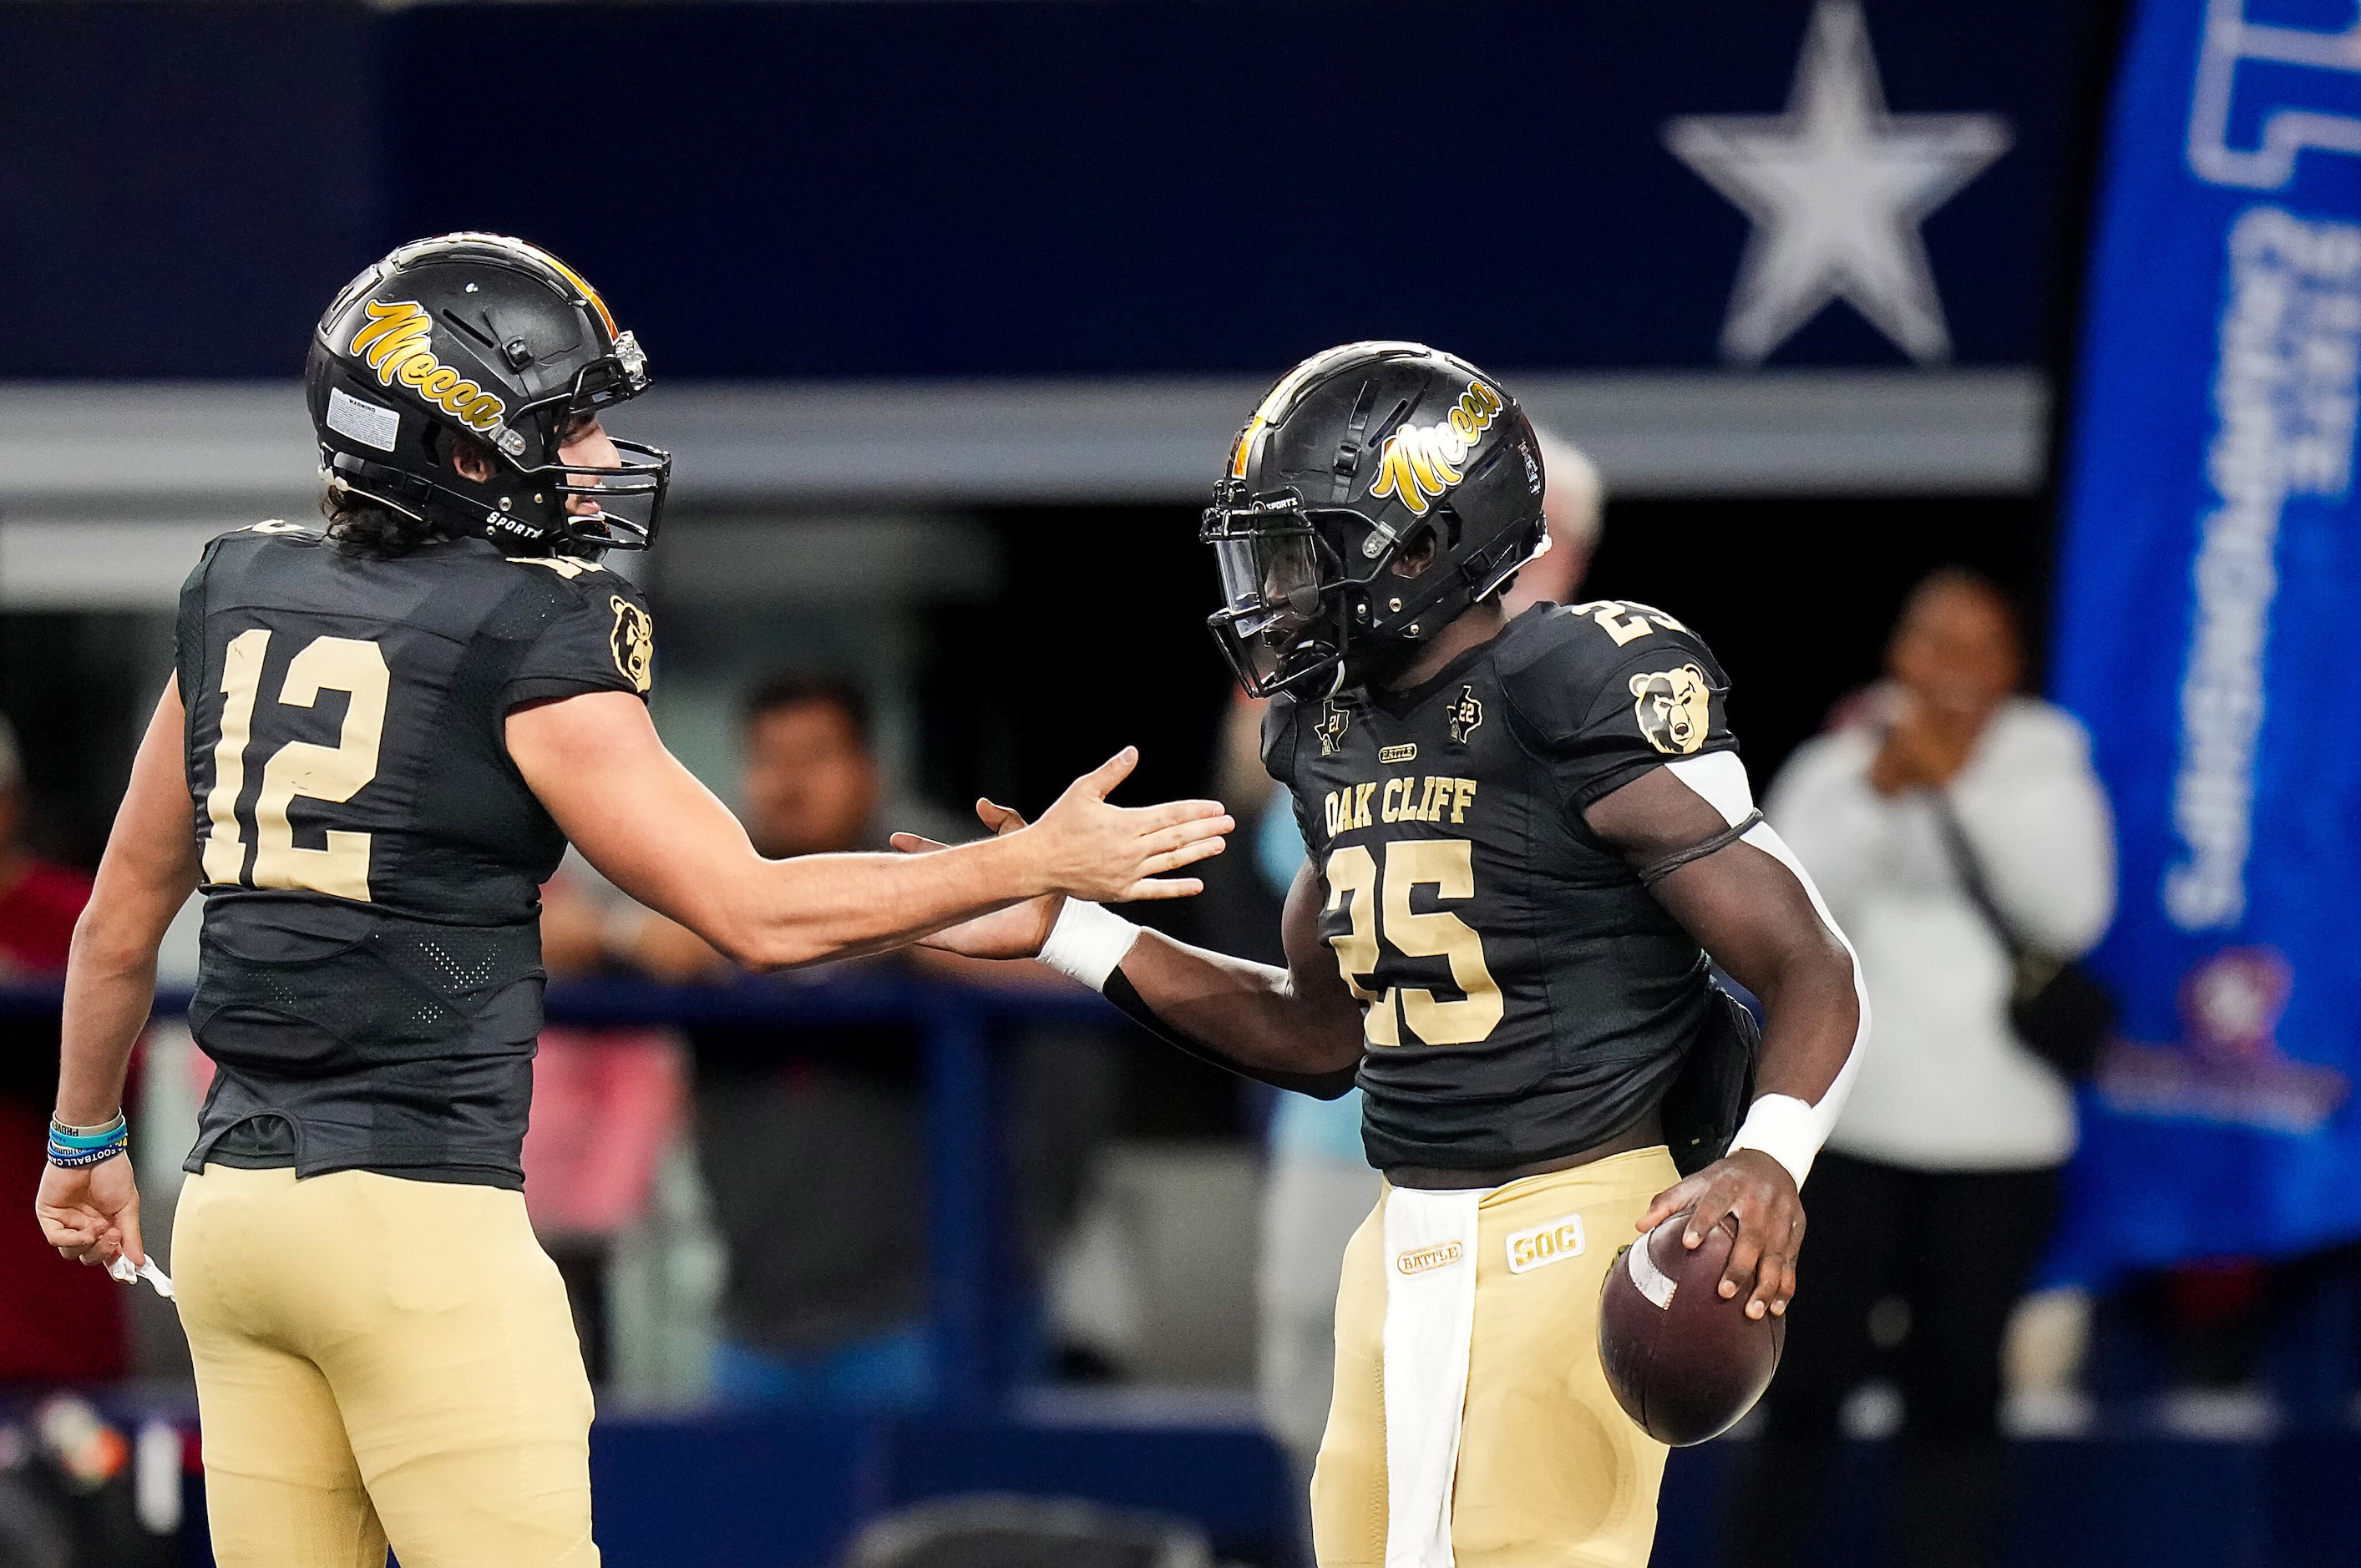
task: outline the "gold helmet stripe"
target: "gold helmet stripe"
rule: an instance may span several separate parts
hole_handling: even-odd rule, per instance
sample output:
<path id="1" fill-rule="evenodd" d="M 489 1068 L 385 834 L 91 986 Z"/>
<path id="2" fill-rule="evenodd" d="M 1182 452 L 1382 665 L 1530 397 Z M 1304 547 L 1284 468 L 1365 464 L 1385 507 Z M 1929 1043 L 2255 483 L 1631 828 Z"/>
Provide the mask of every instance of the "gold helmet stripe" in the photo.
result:
<path id="1" fill-rule="evenodd" d="M 610 342 L 620 334 L 620 329 L 599 293 L 572 268 L 541 247 L 514 236 L 475 231 L 461 231 L 417 242 L 396 250 L 390 258 L 398 264 L 405 263 L 412 255 L 429 247 L 449 242 L 473 242 L 518 252 L 554 269 L 574 287 L 602 321 Z"/>
<path id="2" fill-rule="evenodd" d="M 598 291 L 572 269 L 555 256 L 535 247 L 527 246 L 572 283 L 598 313 L 604 324 L 610 341 L 620 334 L 617 323 Z"/>

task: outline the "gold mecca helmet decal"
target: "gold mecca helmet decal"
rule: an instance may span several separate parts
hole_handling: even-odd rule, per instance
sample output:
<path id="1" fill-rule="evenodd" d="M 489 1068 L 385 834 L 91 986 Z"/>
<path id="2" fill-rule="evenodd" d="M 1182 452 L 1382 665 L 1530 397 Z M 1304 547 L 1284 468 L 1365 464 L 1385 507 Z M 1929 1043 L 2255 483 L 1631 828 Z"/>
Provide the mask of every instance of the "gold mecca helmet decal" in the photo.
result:
<path id="1" fill-rule="evenodd" d="M 495 431 L 508 409 L 504 400 L 440 362 L 433 354 L 431 316 L 418 301 L 369 302 L 364 307 L 368 319 L 357 332 L 346 351 L 367 361 L 381 384 L 390 388 L 399 382 L 479 433 Z M 461 240 L 511 252 L 551 269 L 569 283 L 603 324 L 608 340 L 627 358 L 638 356 L 635 339 L 619 332 L 611 312 L 597 291 L 568 265 L 541 247 L 504 236 L 468 233 L 443 236 L 433 244 Z M 395 252 L 397 258 L 416 247 Z"/>
<path id="2" fill-rule="evenodd" d="M 1430 425 L 1404 425 L 1388 436 L 1378 461 L 1378 473 L 1368 493 L 1375 499 L 1398 496 L 1414 516 L 1424 517 L 1432 499 L 1439 499 L 1464 477 L 1462 466 L 1504 406 L 1502 397 L 1480 380 L 1473 380 L 1445 419 Z"/>
<path id="3" fill-rule="evenodd" d="M 382 385 L 391 388 L 398 380 L 476 431 L 489 431 L 498 425 L 507 407 L 503 400 L 440 362 L 433 353 L 430 315 L 417 302 L 369 302 L 364 307 L 368 319 L 351 339 L 346 352 L 366 361 Z"/>

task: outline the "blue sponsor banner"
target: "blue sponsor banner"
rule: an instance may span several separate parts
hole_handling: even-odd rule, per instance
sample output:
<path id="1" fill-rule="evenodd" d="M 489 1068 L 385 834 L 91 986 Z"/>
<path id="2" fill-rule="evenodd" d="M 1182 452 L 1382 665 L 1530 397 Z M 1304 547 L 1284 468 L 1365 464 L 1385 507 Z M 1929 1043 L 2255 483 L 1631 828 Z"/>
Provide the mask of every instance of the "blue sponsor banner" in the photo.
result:
<path id="1" fill-rule="evenodd" d="M 2361 1120 L 2350 1091 L 2361 1066 L 2361 510 L 2353 475 L 2361 321 L 2361 57 L 2353 52 L 2351 0 L 2146 0 L 2131 32 L 2117 93 L 2092 273 L 2055 640 L 2055 693 L 2089 723 L 2118 817 L 2122 853 L 2121 913 L 2096 961 L 2122 992 L 2124 1035 L 2090 1092 L 2075 1198 L 2057 1255 L 2078 1275 L 2209 1255 L 2292 1254 L 2361 1234 Z"/>

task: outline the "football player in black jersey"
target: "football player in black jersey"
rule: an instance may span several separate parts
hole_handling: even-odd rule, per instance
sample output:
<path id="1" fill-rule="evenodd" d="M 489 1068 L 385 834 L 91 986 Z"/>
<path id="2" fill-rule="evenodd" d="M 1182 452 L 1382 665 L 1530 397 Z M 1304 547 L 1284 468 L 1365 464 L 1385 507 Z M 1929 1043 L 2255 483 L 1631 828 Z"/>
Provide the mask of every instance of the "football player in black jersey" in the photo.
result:
<path id="1" fill-rule="evenodd" d="M 1529 423 L 1497 379 L 1418 344 L 1367 343 L 1317 355 L 1279 380 L 1242 431 L 1204 523 L 1225 593 L 1213 632 L 1248 691 L 1268 697 L 1264 761 L 1291 793 L 1311 859 L 1286 904 L 1284 970 L 1191 948 L 1075 900 L 1037 900 L 939 935 L 936 943 L 984 957 L 1035 955 L 1093 985 L 1174 1045 L 1268 1082 L 1325 1096 L 1363 1087 L 1365 1145 L 1388 1190 L 1348 1252 L 1338 1308 L 1335 1393 L 1312 1488 L 1321 1565 L 1642 1563 L 1650 1551 L 1664 1453 L 1615 1406 L 1598 1362 L 1595 1305 L 1619 1243 L 1686 1210 L 1690 1246 L 1724 1223 L 1737 1234 L 1720 1291 L 1753 1316 L 1785 1310 L 1805 1222 L 1798 1189 L 1840 1102 L 1868 1014 L 1850 950 L 1793 858 L 1755 810 L 1727 714 L 1728 681 L 1704 641 L 1667 612 L 1621 601 L 1535 606 L 1510 620 L 1498 595 L 1543 545 L 1542 456 Z M 1765 1004 L 1763 1031 L 1712 979 L 1708 954 Z"/>
<path id="2" fill-rule="evenodd" d="M 314 334 L 306 382 L 329 488 L 324 532 L 271 521 L 214 540 L 181 594 L 176 673 L 156 708 L 74 944 L 67 982 L 60 1102 L 36 1210 L 51 1244 L 88 1264 L 145 1265 L 120 1104 L 127 1053 L 149 1014 L 158 939 L 192 888 L 206 895 L 192 1033 L 216 1067 L 175 1223 L 180 1309 L 197 1371 L 214 1555 L 233 1568 L 349 1568 L 385 1562 L 495 1568 L 594 1563 L 587 1460 L 591 1398 L 560 1281 L 526 1223 L 520 1162 L 542 998 L 536 894 L 570 839 L 614 883 L 749 968 L 768 969 L 886 948 L 951 922 L 1051 892 L 1118 898 L 1183 895 L 1197 884 L 1161 875 L 1216 850 L 1228 821 L 1211 801 L 1120 810 L 1104 798 L 1132 764 L 1128 751 L 1071 787 L 1034 831 L 928 858 L 852 854 L 766 861 L 729 811 L 669 755 L 647 717 L 653 629 L 639 590 L 599 561 L 654 539 L 670 458 L 606 434 L 600 414 L 648 386 L 645 358 L 595 291 L 546 251 L 503 236 L 456 234 L 401 247 L 336 299 Z"/>

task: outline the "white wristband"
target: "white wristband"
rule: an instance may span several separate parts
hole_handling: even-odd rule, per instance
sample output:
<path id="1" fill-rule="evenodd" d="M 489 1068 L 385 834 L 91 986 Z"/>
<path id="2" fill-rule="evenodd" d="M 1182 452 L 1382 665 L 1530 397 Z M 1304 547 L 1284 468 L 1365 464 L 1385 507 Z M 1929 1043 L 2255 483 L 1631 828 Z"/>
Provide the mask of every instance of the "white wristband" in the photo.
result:
<path id="1" fill-rule="evenodd" d="M 1069 896 L 1037 957 L 1043 965 L 1102 992 L 1107 981 L 1137 939 L 1141 927 L 1098 905 Z"/>
<path id="2" fill-rule="evenodd" d="M 1731 1144 L 1730 1150 L 1753 1149 L 1770 1155 L 1787 1170 L 1800 1190 L 1827 1134 L 1815 1109 L 1795 1096 L 1769 1093 L 1755 1100 Z"/>

